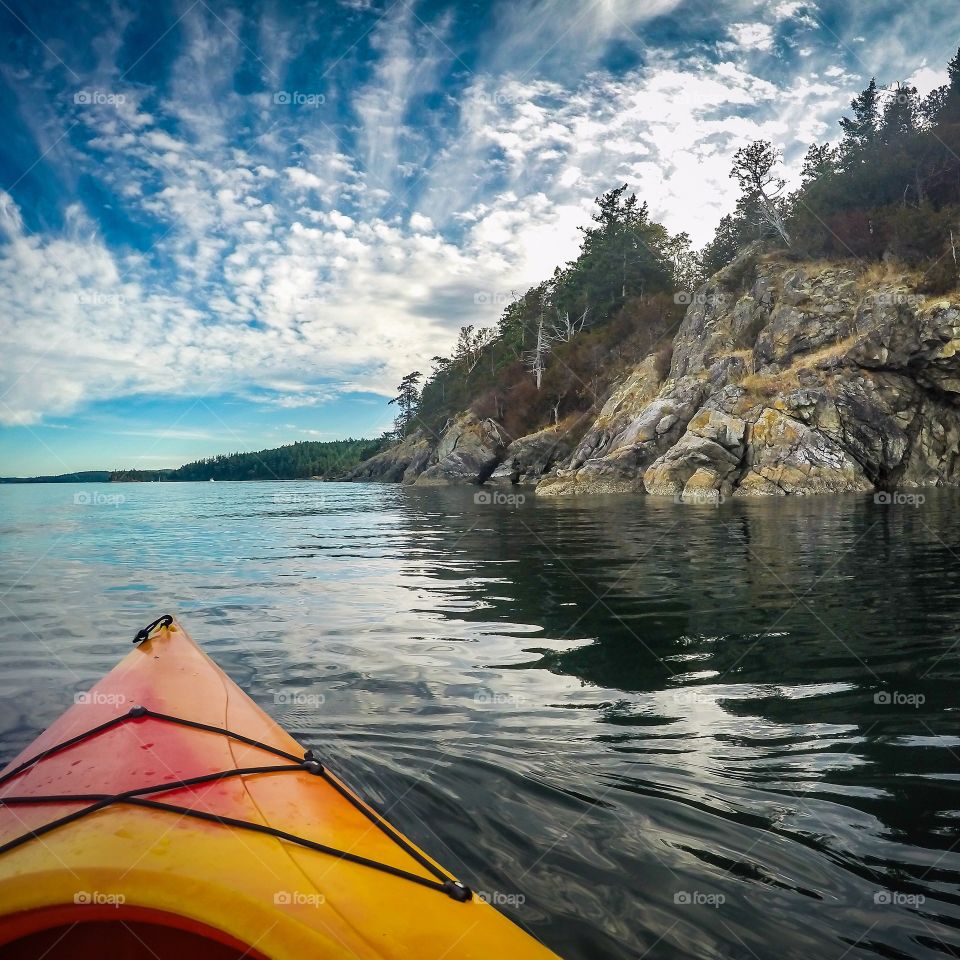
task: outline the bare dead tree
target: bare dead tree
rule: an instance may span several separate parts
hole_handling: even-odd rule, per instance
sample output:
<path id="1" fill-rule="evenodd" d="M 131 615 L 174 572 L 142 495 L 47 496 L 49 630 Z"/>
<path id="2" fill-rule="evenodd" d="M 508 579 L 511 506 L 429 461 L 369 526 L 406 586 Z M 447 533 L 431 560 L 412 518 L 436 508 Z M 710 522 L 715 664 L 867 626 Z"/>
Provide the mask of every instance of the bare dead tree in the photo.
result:
<path id="1" fill-rule="evenodd" d="M 546 360 L 552 345 L 546 326 L 544 313 L 542 309 L 538 321 L 536 338 L 534 348 L 526 354 L 526 364 L 534 375 L 538 392 L 541 387 L 542 379 L 546 364 Z"/>
<path id="2" fill-rule="evenodd" d="M 773 173 L 774 168 L 781 158 L 770 142 L 759 140 L 738 150 L 735 155 L 731 174 L 739 183 L 746 196 L 755 200 L 761 215 L 768 224 L 775 229 L 787 246 L 791 246 L 791 239 L 786 229 L 780 198 L 786 185 L 785 181 Z"/>
<path id="3" fill-rule="evenodd" d="M 550 338 L 554 342 L 569 342 L 582 330 L 586 323 L 589 308 L 585 308 L 583 312 L 579 317 L 572 320 L 568 310 L 561 316 L 558 309 L 555 321 L 551 323 L 548 333 Z"/>

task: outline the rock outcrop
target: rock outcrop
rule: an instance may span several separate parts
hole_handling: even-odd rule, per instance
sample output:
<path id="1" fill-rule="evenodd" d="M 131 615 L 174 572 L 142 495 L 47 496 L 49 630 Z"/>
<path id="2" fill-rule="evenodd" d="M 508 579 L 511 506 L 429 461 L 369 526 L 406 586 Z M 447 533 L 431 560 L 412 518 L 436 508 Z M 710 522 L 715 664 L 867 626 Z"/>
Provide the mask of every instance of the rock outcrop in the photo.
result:
<path id="1" fill-rule="evenodd" d="M 557 463 L 568 458 L 571 452 L 570 444 L 564 433 L 556 427 L 549 427 L 539 431 L 519 438 L 511 442 L 507 447 L 502 461 L 489 477 L 490 483 L 523 484 L 535 484 Z"/>
<path id="2" fill-rule="evenodd" d="M 665 398 L 655 411 L 650 404 L 656 397 L 663 378 L 658 371 L 654 357 L 647 357 L 612 394 L 568 461 L 553 475 L 544 478 L 537 488 L 538 495 L 566 495 L 584 492 L 633 492 L 642 482 L 637 471 L 643 459 L 652 459 L 658 444 L 658 437 L 674 433 L 683 415 L 694 410 L 693 398 L 680 389 L 673 398 Z"/>
<path id="3" fill-rule="evenodd" d="M 488 419 L 480 420 L 470 411 L 459 416 L 444 431 L 425 468 L 416 479 L 416 485 L 440 486 L 458 483 L 484 483 L 503 459 L 505 444 L 501 431 L 495 422 Z"/>
<path id="4" fill-rule="evenodd" d="M 649 467 L 644 474 L 644 483 L 648 493 L 687 500 L 729 496 L 732 491 L 732 481 L 744 458 L 747 423 L 744 419 L 726 412 L 719 406 L 713 408 L 704 407 L 690 421 L 684 434 L 679 441 Z"/>
<path id="5" fill-rule="evenodd" d="M 738 480 L 736 494 L 740 496 L 764 495 L 833 493 L 872 490 L 873 486 L 867 479 L 861 467 L 842 446 L 834 441 L 824 432 L 811 428 L 781 409 L 764 407 L 751 426 L 743 473 Z"/>
<path id="6" fill-rule="evenodd" d="M 423 431 L 417 430 L 400 442 L 363 462 L 345 477 L 345 480 L 413 483 L 429 462 L 434 450 L 434 441 Z"/>
<path id="7" fill-rule="evenodd" d="M 928 299 L 890 268 L 798 263 L 767 256 L 752 247 L 698 290 L 674 339 L 669 372 L 654 355 L 639 363 L 615 388 L 574 447 L 558 429 L 546 428 L 506 444 L 498 424 L 466 412 L 449 424 L 438 441 L 417 433 L 359 467 L 351 478 L 415 481 L 420 485 L 458 483 L 535 484 L 538 496 L 642 492 L 687 501 L 719 500 L 732 496 L 776 496 L 960 485 L 960 296 Z"/>
<path id="8" fill-rule="evenodd" d="M 875 281 L 859 269 L 826 264 L 804 266 L 762 257 L 755 248 L 713 277 L 697 293 L 676 336 L 669 375 L 651 396 L 650 357 L 616 391 L 570 460 L 540 482 L 536 493 L 547 495 L 644 491 L 681 500 L 718 500 L 728 497 L 856 492 L 934 485 L 960 485 L 960 304 L 945 299 L 929 302 L 900 277 Z"/>

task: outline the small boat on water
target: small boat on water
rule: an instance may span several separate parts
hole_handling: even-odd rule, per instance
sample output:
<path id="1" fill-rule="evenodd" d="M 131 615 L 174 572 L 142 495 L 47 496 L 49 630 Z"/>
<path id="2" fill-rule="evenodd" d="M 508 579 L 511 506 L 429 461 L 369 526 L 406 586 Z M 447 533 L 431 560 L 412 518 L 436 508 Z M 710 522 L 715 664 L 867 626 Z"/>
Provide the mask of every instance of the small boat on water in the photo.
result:
<path id="1" fill-rule="evenodd" d="M 224 674 L 171 616 L 164 616 L 137 634 L 135 648 L 0 773 L 0 956 L 8 960 L 79 960 L 105 957 L 143 960 L 244 958 L 404 960 L 547 960 L 556 956 L 487 903 L 394 828 L 329 769 L 323 751 L 305 750 Z"/>

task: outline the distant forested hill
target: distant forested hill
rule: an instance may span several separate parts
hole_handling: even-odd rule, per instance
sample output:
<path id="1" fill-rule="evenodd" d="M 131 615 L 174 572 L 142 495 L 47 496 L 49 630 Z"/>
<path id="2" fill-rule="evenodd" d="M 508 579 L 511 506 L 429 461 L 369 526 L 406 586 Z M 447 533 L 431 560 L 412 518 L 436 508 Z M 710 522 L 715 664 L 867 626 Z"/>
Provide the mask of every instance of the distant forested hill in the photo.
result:
<path id="1" fill-rule="evenodd" d="M 7 477 L 0 477 L 0 483 L 63 483 L 86 482 L 107 482 L 110 478 L 110 471 L 84 471 L 57 475 L 38 476 L 29 478 Z"/>
<path id="2" fill-rule="evenodd" d="M 120 470 L 110 473 L 109 479 L 116 482 L 160 480 L 169 481 L 223 480 L 283 480 L 319 477 L 335 479 L 380 450 L 383 440 L 346 439 L 333 441 L 306 441 L 280 447 L 253 452 L 220 455 L 186 464 L 176 469 L 159 471 Z"/>

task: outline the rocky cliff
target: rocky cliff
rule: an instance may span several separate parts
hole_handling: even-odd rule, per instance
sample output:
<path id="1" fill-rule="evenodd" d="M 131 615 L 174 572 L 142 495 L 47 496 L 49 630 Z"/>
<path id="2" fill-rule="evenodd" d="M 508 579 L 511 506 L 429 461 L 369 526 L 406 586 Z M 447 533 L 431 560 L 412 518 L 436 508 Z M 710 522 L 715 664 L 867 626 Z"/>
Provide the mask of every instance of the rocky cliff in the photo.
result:
<path id="1" fill-rule="evenodd" d="M 643 361 L 617 386 L 575 445 L 554 427 L 508 443 L 495 423 L 464 414 L 434 441 L 417 434 L 361 467 L 356 478 L 402 479 L 408 482 L 536 482 L 536 494 L 641 493 L 692 500 L 747 496 L 882 490 L 960 484 L 960 296 L 929 299 L 916 292 L 916 279 L 886 265 L 867 268 L 823 263 L 801 264 L 748 251 L 698 290 L 674 339 L 669 372 L 652 356 Z"/>

